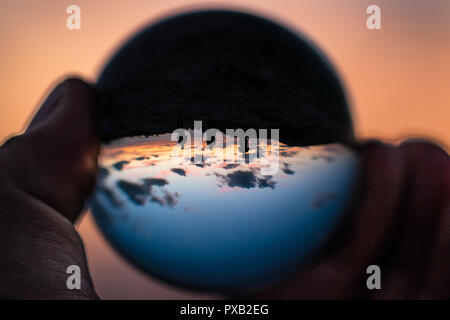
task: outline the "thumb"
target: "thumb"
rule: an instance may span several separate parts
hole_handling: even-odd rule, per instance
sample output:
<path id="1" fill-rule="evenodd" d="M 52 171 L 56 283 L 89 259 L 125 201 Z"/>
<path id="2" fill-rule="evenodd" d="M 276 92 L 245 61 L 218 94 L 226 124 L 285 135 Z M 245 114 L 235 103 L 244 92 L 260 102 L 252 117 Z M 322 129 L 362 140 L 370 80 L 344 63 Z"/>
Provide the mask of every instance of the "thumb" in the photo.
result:
<path id="1" fill-rule="evenodd" d="M 96 161 L 100 142 L 97 117 L 95 93 L 93 87 L 79 79 L 68 79 L 56 87 L 50 94 L 34 117 L 23 135 L 13 138 L 4 145 L 0 157 L 4 168 L 8 168 L 7 177 L 14 185 L 50 206 L 71 220 L 75 220 L 83 206 L 85 199 L 91 191 L 94 184 L 97 167 Z"/>

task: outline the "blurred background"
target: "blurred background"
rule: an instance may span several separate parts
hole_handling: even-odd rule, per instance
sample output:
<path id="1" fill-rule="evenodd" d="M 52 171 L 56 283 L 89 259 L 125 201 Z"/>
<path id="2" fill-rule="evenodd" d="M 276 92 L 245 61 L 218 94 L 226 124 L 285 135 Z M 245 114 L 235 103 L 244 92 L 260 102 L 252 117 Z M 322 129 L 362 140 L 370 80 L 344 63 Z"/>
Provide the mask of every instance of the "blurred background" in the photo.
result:
<path id="1" fill-rule="evenodd" d="M 40 0 L 2 0 L 0 6 L 0 145 L 8 138 L 22 131 L 51 87 L 68 75 L 77 75 L 94 82 L 106 61 L 128 37 L 149 23 L 173 13 L 198 8 L 229 8 L 240 9 L 265 16 L 301 32 L 315 43 L 335 65 L 351 104 L 356 134 L 359 139 L 376 138 L 394 143 L 411 135 L 432 139 L 448 150 L 450 137 L 450 0 L 243 0 L 216 1 L 176 0 L 72 0 L 68 1 Z M 147 299 L 209 298 L 211 297 L 176 289 L 149 278 L 135 269 L 115 253 L 105 241 L 88 213 L 81 219 L 78 228 L 85 243 L 92 276 L 98 292 L 102 298 Z M 371 3 L 381 7 L 381 30 L 368 30 L 366 26 L 366 9 Z M 81 30 L 66 29 L 66 7 L 76 3 L 81 9 Z"/>

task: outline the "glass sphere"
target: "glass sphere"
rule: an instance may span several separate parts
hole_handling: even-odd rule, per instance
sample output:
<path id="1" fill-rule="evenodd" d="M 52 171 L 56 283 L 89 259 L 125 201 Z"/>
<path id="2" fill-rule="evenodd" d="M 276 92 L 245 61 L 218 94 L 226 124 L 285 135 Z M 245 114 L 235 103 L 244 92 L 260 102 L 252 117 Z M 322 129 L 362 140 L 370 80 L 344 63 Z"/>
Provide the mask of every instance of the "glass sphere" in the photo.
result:
<path id="1" fill-rule="evenodd" d="M 226 10 L 206 10 L 169 17 L 148 26 L 129 40 L 109 60 L 98 79 L 97 87 L 101 104 L 102 139 L 104 143 L 99 161 L 101 167 L 96 191 L 92 200 L 92 210 L 98 225 L 112 245 L 126 258 L 148 274 L 185 287 L 220 293 L 236 293 L 260 288 L 276 282 L 300 269 L 330 237 L 350 205 L 358 174 L 358 158 L 347 146 L 354 142 L 351 117 L 344 91 L 334 70 L 323 54 L 305 38 L 278 24 L 251 14 Z M 274 171 L 268 174 L 264 162 L 216 162 L 207 157 L 184 156 L 184 161 L 176 162 L 172 156 L 176 143 L 167 134 L 178 128 L 191 129 L 194 121 L 202 121 L 205 130 L 216 128 L 222 132 L 231 129 L 279 129 L 279 144 L 273 150 L 276 155 Z M 239 151 L 247 157 L 252 151 Z"/>

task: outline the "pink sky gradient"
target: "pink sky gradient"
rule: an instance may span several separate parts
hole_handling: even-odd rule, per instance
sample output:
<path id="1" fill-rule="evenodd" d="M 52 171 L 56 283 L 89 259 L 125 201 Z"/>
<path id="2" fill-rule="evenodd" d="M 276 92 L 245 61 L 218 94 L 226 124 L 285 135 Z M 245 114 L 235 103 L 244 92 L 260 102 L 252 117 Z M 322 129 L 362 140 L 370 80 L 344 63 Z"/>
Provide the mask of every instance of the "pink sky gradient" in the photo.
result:
<path id="1" fill-rule="evenodd" d="M 0 5 L 0 69 L 2 75 L 0 79 L 0 141 L 21 132 L 40 103 L 53 85 L 67 75 L 79 75 L 91 81 L 95 80 L 107 58 L 136 30 L 156 19 L 187 7 L 225 7 L 241 8 L 270 17 L 300 31 L 318 45 L 334 64 L 346 88 L 352 108 L 357 136 L 361 139 L 375 137 L 391 141 L 414 135 L 432 138 L 448 149 L 450 142 L 450 0 L 349 0 L 345 1 L 327 0 L 246 0 L 242 1 L 150 0 L 121 1 L 117 0 L 72 0 L 68 1 L 40 0 L 3 0 Z M 85 241 L 93 277 L 100 295 L 105 298 L 195 298 L 202 297 L 168 287 L 137 272 L 113 252 L 99 233 L 88 214 L 83 220 L 79 228 Z M 382 11 L 382 30 L 369 31 L 366 27 L 366 9 L 369 4 L 378 4 Z M 74 3 L 81 7 L 82 30 L 71 30 L 66 29 L 66 7 Z"/>

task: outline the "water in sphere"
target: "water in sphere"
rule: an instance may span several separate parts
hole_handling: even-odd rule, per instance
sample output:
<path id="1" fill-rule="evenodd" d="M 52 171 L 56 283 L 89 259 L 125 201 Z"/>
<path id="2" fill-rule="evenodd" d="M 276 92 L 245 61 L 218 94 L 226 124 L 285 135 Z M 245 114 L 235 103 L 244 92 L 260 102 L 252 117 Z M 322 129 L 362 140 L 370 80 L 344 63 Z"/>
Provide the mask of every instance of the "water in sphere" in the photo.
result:
<path id="1" fill-rule="evenodd" d="M 170 140 L 170 134 L 145 138 L 132 138 L 118 140 L 103 148 L 100 160 L 101 168 L 98 187 L 93 199 L 92 208 L 98 225 L 117 250 L 147 273 L 186 287 L 221 292 L 231 292 L 242 291 L 263 286 L 279 280 L 295 271 L 327 240 L 348 207 L 358 172 L 358 160 L 350 150 L 340 144 L 330 144 L 306 147 L 290 147 L 279 143 L 279 170 L 273 175 L 262 175 L 260 165 L 253 163 L 210 163 L 206 160 L 199 163 L 174 161 L 171 156 L 176 143 Z"/>

